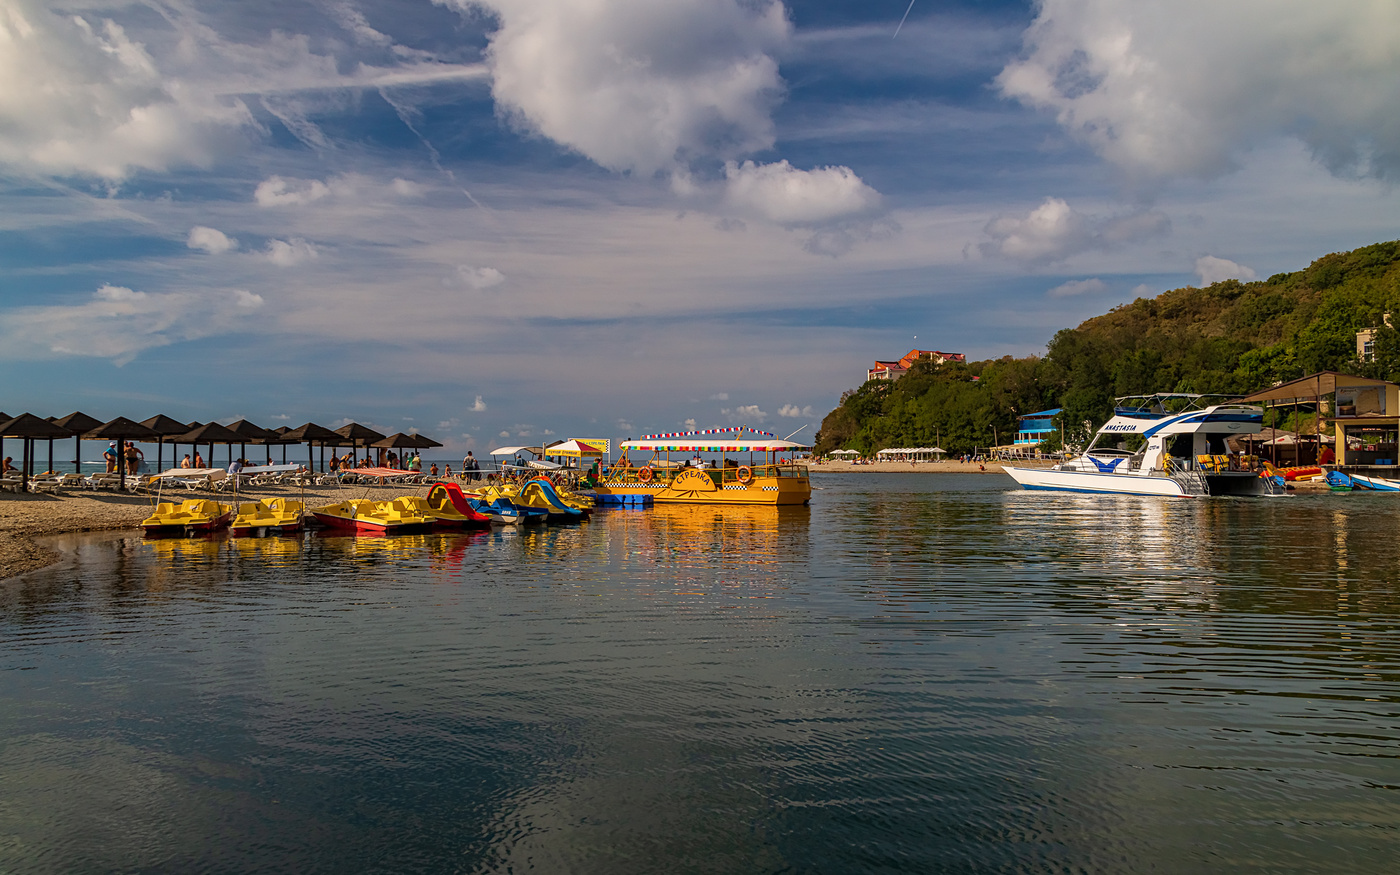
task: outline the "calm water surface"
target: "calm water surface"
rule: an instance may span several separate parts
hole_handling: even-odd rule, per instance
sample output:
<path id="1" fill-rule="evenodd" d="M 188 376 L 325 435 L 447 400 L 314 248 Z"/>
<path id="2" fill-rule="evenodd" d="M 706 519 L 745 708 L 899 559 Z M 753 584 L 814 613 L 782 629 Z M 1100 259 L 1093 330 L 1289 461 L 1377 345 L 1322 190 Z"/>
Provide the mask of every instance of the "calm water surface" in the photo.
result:
<path id="1" fill-rule="evenodd" d="M 609 511 L 580 526 L 448 536 L 144 542 L 138 538 L 75 537 L 62 564 L 0 585 L 0 872 L 794 872 L 1123 871 L 1396 872 L 1400 848 L 1400 501 L 1381 495 L 1325 495 L 1249 500 L 1177 500 L 1021 493 L 1000 475 L 822 475 L 811 509 Z"/>

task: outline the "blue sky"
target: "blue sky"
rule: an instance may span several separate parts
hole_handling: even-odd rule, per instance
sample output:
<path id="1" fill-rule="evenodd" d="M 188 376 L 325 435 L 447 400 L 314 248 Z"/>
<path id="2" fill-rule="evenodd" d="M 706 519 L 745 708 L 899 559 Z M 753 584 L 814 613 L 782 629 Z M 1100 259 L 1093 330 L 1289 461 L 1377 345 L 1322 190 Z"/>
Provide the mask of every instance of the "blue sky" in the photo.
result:
<path id="1" fill-rule="evenodd" d="M 417 429 L 449 444 L 446 453 L 567 436 L 611 437 L 739 424 L 807 436 L 875 358 L 892 358 L 915 346 L 987 357 L 1039 353 L 1055 332 L 1130 299 L 1184 285 L 1297 270 L 1321 254 L 1396 237 L 1400 154 L 1400 4 L 1352 2 L 916 2 L 896 38 L 908 2 L 774 0 L 288 0 L 229 3 L 0 0 L 0 410 L 121 415 L 279 424 L 365 422 L 385 431 Z"/>

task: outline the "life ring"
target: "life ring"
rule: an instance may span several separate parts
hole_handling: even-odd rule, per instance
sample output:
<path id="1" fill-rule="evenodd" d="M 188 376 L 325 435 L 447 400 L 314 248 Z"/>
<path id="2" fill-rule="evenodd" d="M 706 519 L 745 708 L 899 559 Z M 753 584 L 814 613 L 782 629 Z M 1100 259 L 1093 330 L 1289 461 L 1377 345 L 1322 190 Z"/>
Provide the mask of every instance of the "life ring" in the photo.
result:
<path id="1" fill-rule="evenodd" d="M 640 482 L 650 482 L 653 477 L 653 470 L 649 467 L 643 467 L 637 471 L 637 477 Z"/>
<path id="2" fill-rule="evenodd" d="M 736 479 L 743 484 L 749 484 L 753 479 L 753 472 L 751 467 L 747 466 L 740 466 L 736 471 Z"/>

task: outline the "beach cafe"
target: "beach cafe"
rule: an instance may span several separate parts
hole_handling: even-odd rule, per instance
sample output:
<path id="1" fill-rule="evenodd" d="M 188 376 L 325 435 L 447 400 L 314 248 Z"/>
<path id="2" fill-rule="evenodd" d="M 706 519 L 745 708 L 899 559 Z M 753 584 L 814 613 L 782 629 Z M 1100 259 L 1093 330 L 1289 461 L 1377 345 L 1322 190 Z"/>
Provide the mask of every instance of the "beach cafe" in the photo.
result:
<path id="1" fill-rule="evenodd" d="M 911 462 L 924 461 L 936 461 L 936 457 L 947 452 L 940 447 L 919 447 L 917 448 L 888 448 L 877 451 L 876 455 L 883 461 L 907 461 Z"/>
<path id="2" fill-rule="evenodd" d="M 1265 425 L 1272 425 L 1280 410 L 1316 413 L 1309 428 L 1307 424 L 1295 434 L 1279 431 L 1262 446 L 1259 455 L 1277 465 L 1331 464 L 1363 473 L 1370 469 L 1383 476 L 1393 476 L 1400 458 L 1397 448 L 1400 434 L 1400 385 L 1376 379 L 1325 371 L 1259 391 L 1246 397 L 1242 402 L 1266 405 Z M 1323 427 L 1324 420 L 1330 422 L 1332 434 L 1327 434 Z"/>

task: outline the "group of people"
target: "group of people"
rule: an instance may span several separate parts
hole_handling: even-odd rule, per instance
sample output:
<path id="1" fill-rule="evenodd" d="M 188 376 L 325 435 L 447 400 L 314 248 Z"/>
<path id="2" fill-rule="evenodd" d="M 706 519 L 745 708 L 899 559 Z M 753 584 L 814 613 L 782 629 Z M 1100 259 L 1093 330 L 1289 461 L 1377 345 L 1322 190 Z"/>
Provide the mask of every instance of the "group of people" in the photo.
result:
<path id="1" fill-rule="evenodd" d="M 124 466 L 126 474 L 135 474 L 140 472 L 144 462 L 144 453 L 131 442 L 123 440 L 119 441 L 111 441 L 103 454 L 105 465 L 106 473 L 116 473 L 119 457 L 124 457 Z"/>

